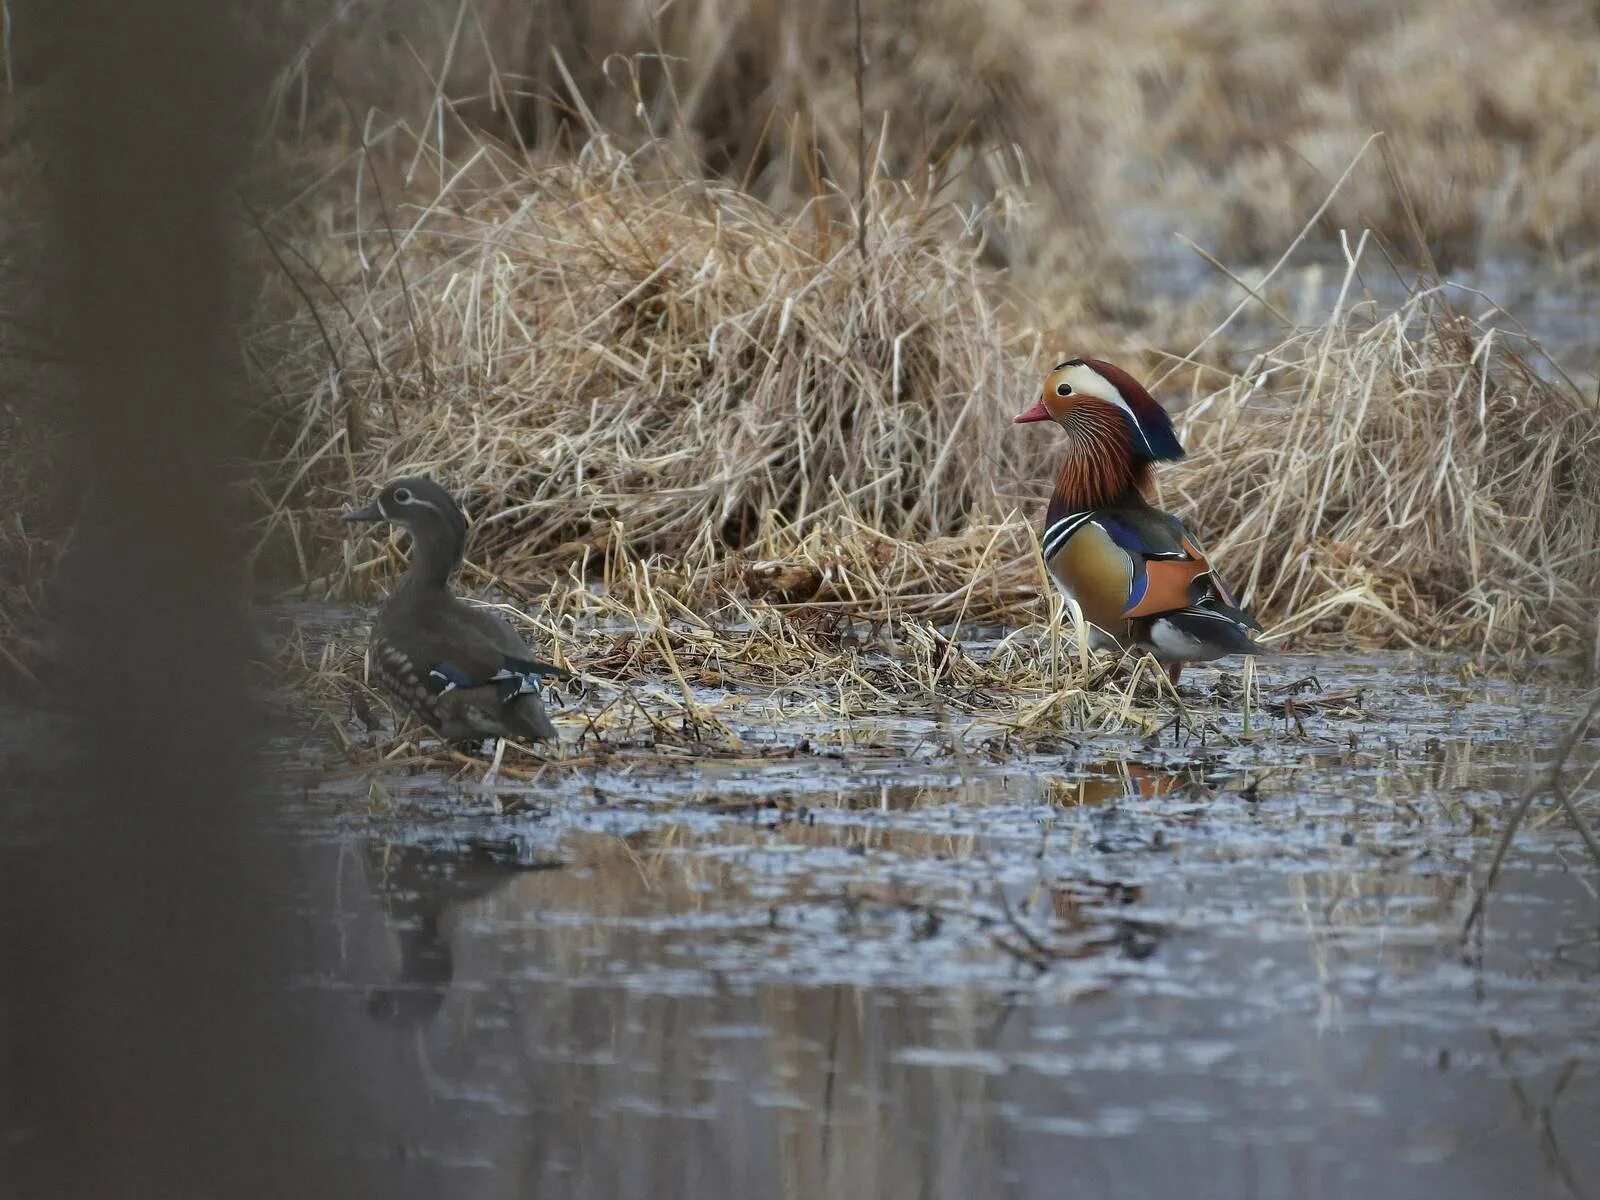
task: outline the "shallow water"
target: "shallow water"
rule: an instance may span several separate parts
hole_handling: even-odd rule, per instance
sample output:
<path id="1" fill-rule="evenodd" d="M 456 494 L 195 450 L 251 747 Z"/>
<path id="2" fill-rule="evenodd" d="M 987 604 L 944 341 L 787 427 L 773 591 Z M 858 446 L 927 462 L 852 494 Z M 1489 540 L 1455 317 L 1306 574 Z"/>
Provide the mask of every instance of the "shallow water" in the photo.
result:
<path id="1" fill-rule="evenodd" d="M 1559 823 L 1520 838 L 1478 939 L 1456 937 L 1503 811 L 1560 727 L 1546 689 L 1446 672 L 1397 656 L 1314 663 L 1328 691 L 1361 690 L 1362 702 L 1309 718 L 1304 738 L 1283 728 L 1202 748 L 1082 733 L 981 754 L 982 722 L 959 738 L 934 718 L 872 722 L 870 742 L 823 756 L 683 764 L 624 754 L 603 766 L 491 791 L 408 774 L 349 777 L 287 794 L 278 813 L 304 846 L 298 976 L 285 1001 L 338 1026 L 362 1096 L 339 1135 L 382 1187 L 446 1196 L 1267 1196 L 1600 1195 L 1600 916 L 1594 867 Z"/>
<path id="2" fill-rule="evenodd" d="M 292 870 L 263 902 L 289 913 L 291 972 L 275 1004 L 338 1051 L 306 1066 L 327 1103 L 328 1140 L 376 1194 L 431 1196 L 963 1198 L 978 1196 L 1600 1196 L 1600 875 L 1561 821 L 1524 831 L 1490 903 L 1482 936 L 1457 936 L 1506 809 L 1565 724 L 1577 695 L 1540 670 L 1523 682 L 1392 656 L 1271 660 L 1269 684 L 1313 673 L 1335 702 L 1295 723 L 1257 717 L 1247 738 L 1238 708 L 1214 697 L 1215 671 L 1195 671 L 1191 706 L 1214 726 L 1212 737 L 1142 738 L 1077 729 L 1007 740 L 997 719 L 905 712 L 848 723 L 773 719 L 769 704 L 723 710 L 748 748 L 740 758 L 672 757 L 626 746 L 597 764 L 492 787 L 344 761 L 321 735 L 284 743 L 266 819 L 293 842 Z M 0 834 L 0 868 L 39 863 L 48 811 L 8 769 L 14 802 Z M 0 1176 L 25 1127 L 28 1105 L 0 1106 Z M 1594 740 L 1574 755 L 1574 780 L 1600 760 Z M 49 731 L 0 726 L 38 744 Z"/>

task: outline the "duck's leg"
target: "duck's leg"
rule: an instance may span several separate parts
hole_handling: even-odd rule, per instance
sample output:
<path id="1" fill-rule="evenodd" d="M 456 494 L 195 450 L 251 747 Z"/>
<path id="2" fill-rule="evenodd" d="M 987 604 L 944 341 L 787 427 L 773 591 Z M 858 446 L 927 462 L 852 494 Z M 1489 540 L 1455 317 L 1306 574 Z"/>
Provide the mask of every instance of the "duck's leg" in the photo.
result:
<path id="1" fill-rule="evenodd" d="M 1176 661 L 1168 664 L 1167 669 L 1167 675 L 1170 683 L 1176 692 L 1178 685 L 1181 674 L 1186 664 L 1180 661 Z"/>
<path id="2" fill-rule="evenodd" d="M 482 786 L 488 787 L 496 783 L 506 747 L 506 738 L 502 736 L 492 739 L 495 745 L 491 764 L 482 781 Z"/>

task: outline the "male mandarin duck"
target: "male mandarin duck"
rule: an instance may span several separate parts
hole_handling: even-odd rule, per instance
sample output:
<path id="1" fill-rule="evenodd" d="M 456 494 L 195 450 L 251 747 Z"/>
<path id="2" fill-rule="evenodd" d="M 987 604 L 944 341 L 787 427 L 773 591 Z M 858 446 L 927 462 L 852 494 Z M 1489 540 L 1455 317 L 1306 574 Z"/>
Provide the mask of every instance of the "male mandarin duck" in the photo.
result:
<path id="1" fill-rule="evenodd" d="M 1079 604 L 1096 646 L 1132 647 L 1154 654 L 1175 684 L 1184 665 L 1234 654 L 1266 653 L 1251 635 L 1262 630 L 1222 583 L 1196 539 L 1178 518 L 1148 503 L 1152 463 L 1185 456 L 1167 412 L 1129 373 L 1105 361 L 1079 358 L 1062 362 L 1047 375 L 1040 401 L 1013 419 L 1015 423 L 1054 421 L 1067 432 L 1067 453 L 1046 516 L 1042 548 L 1045 565 L 1062 593 Z"/>
<path id="2" fill-rule="evenodd" d="M 390 522 L 402 525 L 411 535 L 412 553 L 408 570 L 374 625 L 370 645 L 371 660 L 381 686 L 448 741 L 470 741 L 494 737 L 550 739 L 556 735 L 539 695 L 543 676 L 568 677 L 565 670 L 533 659 L 523 639 L 492 612 L 470 606 L 452 594 L 448 581 L 464 557 L 468 526 L 465 516 L 450 495 L 430 478 L 409 476 L 388 484 L 371 505 L 344 515 L 345 522 Z"/>

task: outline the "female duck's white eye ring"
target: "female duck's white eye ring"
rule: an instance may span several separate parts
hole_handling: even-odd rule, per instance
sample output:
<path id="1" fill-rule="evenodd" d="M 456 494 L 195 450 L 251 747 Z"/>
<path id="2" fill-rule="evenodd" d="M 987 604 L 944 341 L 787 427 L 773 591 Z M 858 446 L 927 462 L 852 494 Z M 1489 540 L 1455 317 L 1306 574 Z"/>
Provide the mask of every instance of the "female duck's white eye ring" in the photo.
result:
<path id="1" fill-rule="evenodd" d="M 1067 397 L 1073 393 L 1073 387 L 1068 383 L 1062 382 L 1055 388 L 1056 394 L 1060 397 Z"/>
<path id="2" fill-rule="evenodd" d="M 408 489 L 402 488 L 397 488 L 393 494 L 393 498 L 397 503 L 404 504 L 409 504 L 412 500 L 412 494 Z"/>

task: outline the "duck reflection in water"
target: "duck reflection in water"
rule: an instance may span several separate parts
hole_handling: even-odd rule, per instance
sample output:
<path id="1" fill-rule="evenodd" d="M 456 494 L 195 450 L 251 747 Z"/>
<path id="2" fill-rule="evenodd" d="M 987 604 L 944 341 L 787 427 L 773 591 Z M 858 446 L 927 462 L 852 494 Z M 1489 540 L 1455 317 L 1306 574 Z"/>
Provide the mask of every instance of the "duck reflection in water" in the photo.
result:
<path id="1" fill-rule="evenodd" d="M 447 922 L 451 910 L 487 896 L 526 871 L 555 869 L 565 864 L 557 862 L 524 862 L 514 843 L 475 842 L 434 848 L 372 841 L 364 849 L 363 860 L 369 888 L 385 912 L 396 939 L 399 958 L 396 982 L 371 988 L 366 995 L 366 1011 L 375 1019 L 401 1025 L 430 1021 L 442 1008 L 455 974 Z"/>
<path id="2" fill-rule="evenodd" d="M 1127 799 L 1152 800 L 1187 794 L 1208 798 L 1212 793 L 1205 767 L 1200 765 L 1162 767 L 1121 760 L 1109 760 L 1089 765 L 1083 778 L 1051 780 L 1050 801 L 1060 807 L 1099 807 Z"/>
<path id="3" fill-rule="evenodd" d="M 1064 956 L 1084 959 L 1112 952 L 1133 959 L 1145 959 L 1156 953 L 1167 927 L 1124 914 L 1144 900 L 1144 885 L 1110 881 L 1075 880 L 1052 887 L 1049 894 L 1053 916 L 1073 934 L 1073 949 Z M 1056 782 L 1051 790 L 1051 801 L 1061 807 L 1106 808 L 1124 800 L 1153 800 L 1190 793 L 1211 794 L 1202 769 L 1193 766 L 1166 768 L 1119 760 L 1110 760 L 1092 766 L 1083 779 Z M 1143 836 L 1129 839 L 1128 847 L 1150 845 Z M 1165 836 L 1158 827 L 1153 837 L 1160 839 Z"/>

